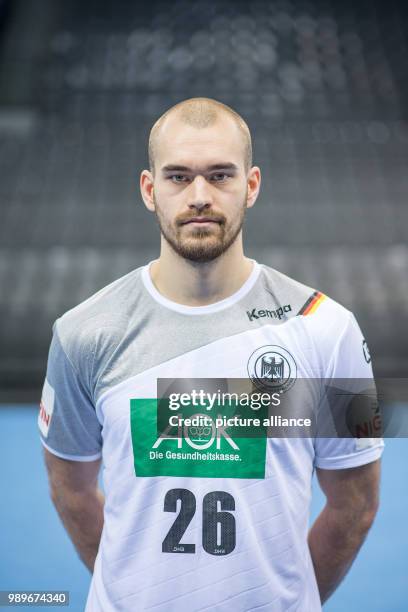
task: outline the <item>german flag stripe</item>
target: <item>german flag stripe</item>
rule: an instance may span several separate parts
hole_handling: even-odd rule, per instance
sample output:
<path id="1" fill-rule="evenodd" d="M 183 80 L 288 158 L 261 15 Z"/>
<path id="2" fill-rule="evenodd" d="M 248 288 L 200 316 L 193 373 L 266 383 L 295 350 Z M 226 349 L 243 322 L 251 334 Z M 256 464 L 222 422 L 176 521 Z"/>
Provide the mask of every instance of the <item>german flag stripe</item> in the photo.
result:
<path id="1" fill-rule="evenodd" d="M 315 291 L 309 299 L 305 303 L 298 313 L 298 315 L 302 315 L 305 316 L 311 314 L 317 310 L 317 309 L 327 296 L 319 291 Z"/>

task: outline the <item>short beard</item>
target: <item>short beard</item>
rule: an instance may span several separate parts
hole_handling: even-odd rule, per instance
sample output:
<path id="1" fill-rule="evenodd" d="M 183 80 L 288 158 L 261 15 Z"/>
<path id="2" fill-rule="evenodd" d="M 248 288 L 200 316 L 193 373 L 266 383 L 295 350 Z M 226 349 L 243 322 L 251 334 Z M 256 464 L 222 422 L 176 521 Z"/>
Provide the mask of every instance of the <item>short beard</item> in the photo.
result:
<path id="1" fill-rule="evenodd" d="M 161 215 L 160 210 L 154 197 L 155 209 L 155 213 L 157 218 L 161 233 L 166 241 L 177 255 L 185 259 L 195 263 L 208 263 L 218 258 L 226 252 L 233 244 L 241 231 L 244 222 L 246 211 L 246 198 L 239 210 L 239 218 L 236 224 L 227 231 L 225 217 L 219 226 L 220 230 L 218 238 L 214 239 L 213 231 L 206 228 L 196 228 L 192 237 L 185 240 L 180 239 L 180 229 L 178 225 L 174 228 L 165 223 Z M 211 236 L 209 244 L 206 238 L 207 236 Z"/>

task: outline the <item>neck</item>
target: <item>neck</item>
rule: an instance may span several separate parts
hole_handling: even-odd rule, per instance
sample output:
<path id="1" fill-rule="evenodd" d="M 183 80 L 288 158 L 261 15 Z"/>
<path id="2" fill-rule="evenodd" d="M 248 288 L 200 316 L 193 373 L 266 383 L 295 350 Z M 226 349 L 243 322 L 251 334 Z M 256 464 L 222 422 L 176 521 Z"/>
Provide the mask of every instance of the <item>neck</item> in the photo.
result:
<path id="1" fill-rule="evenodd" d="M 151 278 L 158 291 L 165 297 L 175 302 L 188 306 L 204 306 L 225 299 L 240 289 L 252 272 L 254 262 L 244 256 L 242 245 L 242 238 L 238 237 L 231 247 L 221 256 L 209 263 L 198 263 L 187 260 L 175 253 L 166 241 L 162 238 L 160 257 L 152 263 L 150 270 Z"/>

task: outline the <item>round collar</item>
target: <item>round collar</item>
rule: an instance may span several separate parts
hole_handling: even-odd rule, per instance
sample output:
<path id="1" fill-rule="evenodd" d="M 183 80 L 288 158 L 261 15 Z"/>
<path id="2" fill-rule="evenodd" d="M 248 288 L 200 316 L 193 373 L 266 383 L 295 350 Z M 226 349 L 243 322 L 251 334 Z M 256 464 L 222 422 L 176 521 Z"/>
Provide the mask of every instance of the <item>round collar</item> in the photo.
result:
<path id="1" fill-rule="evenodd" d="M 175 302 L 162 295 L 154 285 L 150 273 L 150 266 L 157 260 L 152 260 L 142 268 L 142 280 L 146 289 L 154 300 L 163 306 L 174 311 L 184 314 L 191 315 L 197 315 L 213 313 L 222 310 L 235 304 L 251 290 L 255 283 L 259 275 L 261 267 L 257 261 L 252 259 L 253 265 L 252 271 L 247 279 L 239 289 L 231 295 L 224 299 L 207 305 L 197 306 L 189 306 Z"/>

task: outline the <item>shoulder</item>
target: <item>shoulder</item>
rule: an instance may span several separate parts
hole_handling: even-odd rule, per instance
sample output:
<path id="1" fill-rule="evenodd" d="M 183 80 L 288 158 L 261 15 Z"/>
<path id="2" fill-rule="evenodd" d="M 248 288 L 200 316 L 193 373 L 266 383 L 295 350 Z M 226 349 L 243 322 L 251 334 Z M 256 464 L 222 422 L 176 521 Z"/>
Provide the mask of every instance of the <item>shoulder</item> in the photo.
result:
<path id="1" fill-rule="evenodd" d="M 294 307 L 291 313 L 293 334 L 305 339 L 308 347 L 310 363 L 317 376 L 343 379 L 356 378 L 372 378 L 371 358 L 367 344 L 356 318 L 352 311 L 345 306 L 322 291 L 298 282 L 283 274 L 269 270 L 268 275 L 269 281 L 274 281 L 280 292 L 280 299 L 290 300 Z"/>
<path id="2" fill-rule="evenodd" d="M 336 328 L 339 330 L 346 325 L 352 314 L 346 307 L 318 288 L 307 285 L 294 279 L 283 273 L 263 264 L 262 267 L 264 289 L 275 296 L 276 301 L 281 305 L 286 304 L 290 307 L 290 316 L 286 318 L 300 317 L 307 318 L 307 324 L 312 327 L 316 326 L 317 329 L 322 329 L 325 325 L 329 328 Z"/>
<path id="3" fill-rule="evenodd" d="M 366 340 L 353 312 L 344 305 L 319 289 L 308 286 L 270 268 L 266 273 L 270 283 L 275 285 L 280 293 L 280 299 L 290 300 L 294 307 L 291 313 L 294 334 L 298 334 L 307 341 L 309 362 L 316 376 L 341 379 L 364 379 L 373 377 L 371 358 Z"/>
<path id="4" fill-rule="evenodd" d="M 264 289 L 270 293 L 274 293 L 276 302 L 281 305 L 284 312 L 290 309 L 280 323 L 290 320 L 292 337 L 302 338 L 308 347 L 309 355 L 319 372 L 327 372 L 329 364 L 335 363 L 336 358 L 347 355 L 350 362 L 354 352 L 354 359 L 360 360 L 365 368 L 369 363 L 364 357 L 364 353 L 368 348 L 358 323 L 351 310 L 318 288 L 309 286 L 269 267 L 263 265 L 263 277 Z"/>
<path id="5" fill-rule="evenodd" d="M 95 350 L 96 345 L 106 342 L 117 343 L 126 331 L 130 314 L 140 300 L 141 286 L 140 277 L 143 265 L 107 285 L 82 302 L 62 314 L 55 322 L 53 328 L 65 352 L 72 362 L 77 363 L 82 353 Z"/>

